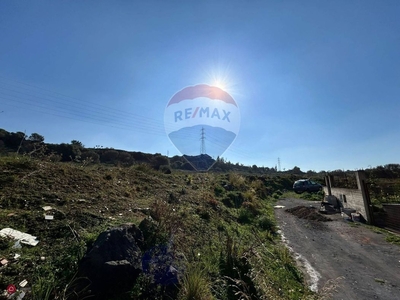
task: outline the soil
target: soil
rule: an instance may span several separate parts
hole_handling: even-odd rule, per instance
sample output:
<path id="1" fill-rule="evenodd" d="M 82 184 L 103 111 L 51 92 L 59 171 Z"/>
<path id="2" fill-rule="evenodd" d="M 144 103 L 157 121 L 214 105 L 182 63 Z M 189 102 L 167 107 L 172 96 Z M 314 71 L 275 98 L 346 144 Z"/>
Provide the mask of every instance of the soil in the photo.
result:
<path id="1" fill-rule="evenodd" d="M 297 206 L 292 208 L 286 209 L 286 211 L 291 213 L 296 216 L 303 219 L 318 221 L 326 222 L 328 221 L 332 221 L 332 219 L 326 217 L 317 212 L 317 208 L 313 206 L 309 207 L 304 206 L 300 205 L 302 206 Z"/>
<path id="2" fill-rule="evenodd" d="M 317 211 L 321 203 L 298 199 L 286 199 L 278 201 L 277 205 L 284 205 L 285 209 L 275 209 L 276 218 L 282 234 L 282 238 L 294 255 L 301 268 L 304 270 L 311 289 L 318 291 L 329 299 L 384 299 L 391 300 L 400 298 L 400 247 L 389 243 L 385 241 L 385 235 L 374 231 L 369 227 L 359 223 L 352 223 L 345 219 L 339 214 L 335 214 L 324 216 Z M 319 222 L 329 218 L 332 222 Z"/>

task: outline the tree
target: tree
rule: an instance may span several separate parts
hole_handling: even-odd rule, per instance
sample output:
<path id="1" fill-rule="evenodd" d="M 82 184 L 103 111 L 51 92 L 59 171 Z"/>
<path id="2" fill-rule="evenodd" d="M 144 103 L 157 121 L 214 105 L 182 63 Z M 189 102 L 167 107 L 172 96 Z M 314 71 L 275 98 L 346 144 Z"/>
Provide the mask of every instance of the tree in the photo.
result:
<path id="1" fill-rule="evenodd" d="M 28 140 L 32 142 L 39 143 L 45 142 L 43 141 L 45 140 L 43 136 L 37 133 L 33 133 L 29 136 Z"/>
<path id="2" fill-rule="evenodd" d="M 71 143 L 72 145 L 80 148 L 84 148 L 84 145 L 82 144 L 83 143 L 77 140 L 72 140 Z"/>
<path id="3" fill-rule="evenodd" d="M 119 155 L 118 151 L 114 150 L 108 150 L 104 152 L 103 152 L 101 156 L 101 161 L 105 163 L 116 163 L 117 160 Z"/>

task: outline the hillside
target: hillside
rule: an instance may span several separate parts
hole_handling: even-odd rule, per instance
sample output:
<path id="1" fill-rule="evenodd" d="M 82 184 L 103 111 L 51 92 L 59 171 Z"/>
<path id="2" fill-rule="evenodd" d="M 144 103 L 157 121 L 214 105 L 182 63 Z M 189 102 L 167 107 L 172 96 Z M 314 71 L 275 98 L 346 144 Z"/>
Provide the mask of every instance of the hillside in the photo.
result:
<path id="1" fill-rule="evenodd" d="M 295 299 L 314 297 L 304 285 L 301 273 L 296 269 L 287 249 L 281 245 L 276 230 L 272 208 L 272 194 L 291 185 L 291 179 L 283 177 L 245 176 L 237 174 L 181 173 L 164 174 L 143 164 L 127 167 L 119 167 L 97 164 L 88 166 L 82 163 L 64 163 L 13 155 L 0 158 L 0 183 L 1 187 L 0 206 L 1 227 L 14 229 L 36 236 L 39 241 L 36 247 L 23 244 L 21 249 L 13 249 L 14 242 L 4 238 L 0 240 L 0 256 L 9 262 L 0 269 L 0 289 L 4 291 L 10 283 L 17 284 L 25 279 L 29 282 L 24 289 L 28 296 L 23 299 L 67 299 L 72 297 L 71 287 L 76 281 L 75 275 L 80 260 L 96 239 L 99 233 L 110 227 L 128 223 L 138 224 L 145 218 L 151 218 L 152 230 L 145 235 L 144 252 L 162 246 L 174 251 L 177 258 L 173 266 L 178 270 L 179 282 L 168 288 L 156 280 L 152 272 L 142 274 L 130 291 L 119 294 L 115 290 L 115 299 L 189 299 L 191 293 L 199 294 L 199 299 Z M 53 215 L 54 220 L 45 220 L 45 213 Z M 51 206 L 52 210 L 44 211 L 44 206 Z"/>

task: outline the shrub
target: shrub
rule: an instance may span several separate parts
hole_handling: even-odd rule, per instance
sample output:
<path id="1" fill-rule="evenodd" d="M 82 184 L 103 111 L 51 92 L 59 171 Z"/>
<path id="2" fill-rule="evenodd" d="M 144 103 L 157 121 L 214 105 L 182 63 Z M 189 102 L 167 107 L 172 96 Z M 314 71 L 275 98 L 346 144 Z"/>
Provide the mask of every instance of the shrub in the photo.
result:
<path id="1" fill-rule="evenodd" d="M 247 209 L 243 208 L 242 207 L 239 211 L 238 222 L 244 224 L 248 224 L 252 223 L 252 221 L 254 217 L 252 213 Z"/>
<path id="2" fill-rule="evenodd" d="M 94 163 L 98 163 L 100 160 L 100 155 L 93 151 L 86 151 L 81 154 L 81 159 L 85 161 L 88 161 Z"/>
<path id="3" fill-rule="evenodd" d="M 186 271 L 186 272 L 182 279 L 180 292 L 178 298 L 180 300 L 209 300 L 213 299 L 212 295 L 210 291 L 210 285 L 206 276 L 206 272 L 202 269 L 196 266 L 190 266 Z"/>
<path id="4" fill-rule="evenodd" d="M 239 190 L 243 190 L 246 188 L 245 181 L 245 177 L 236 173 L 230 173 L 229 176 L 229 181 L 232 186 L 236 189 Z"/>
<path id="5" fill-rule="evenodd" d="M 263 216 L 258 219 L 257 224 L 261 229 L 269 231 L 273 233 L 277 232 L 276 231 L 276 226 L 274 222 L 268 217 L 267 216 Z"/>
<path id="6" fill-rule="evenodd" d="M 214 193 L 216 197 L 219 197 L 223 195 L 225 191 L 221 186 L 216 186 L 214 189 Z"/>

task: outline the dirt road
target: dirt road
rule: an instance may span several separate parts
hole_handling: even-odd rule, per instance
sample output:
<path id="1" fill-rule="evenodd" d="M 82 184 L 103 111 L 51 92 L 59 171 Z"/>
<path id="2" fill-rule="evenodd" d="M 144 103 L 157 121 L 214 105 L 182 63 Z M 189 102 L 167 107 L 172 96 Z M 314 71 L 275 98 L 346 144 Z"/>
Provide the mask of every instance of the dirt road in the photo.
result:
<path id="1" fill-rule="evenodd" d="M 293 251 L 298 262 L 307 273 L 308 281 L 312 289 L 321 291 L 326 294 L 332 285 L 330 280 L 336 280 L 338 284 L 336 291 L 332 292 L 332 299 L 382 299 L 389 300 L 400 299 L 400 247 L 386 242 L 384 235 L 375 232 L 363 225 L 353 226 L 338 214 L 326 216 L 333 220 L 329 222 L 314 221 L 306 219 L 301 219 L 284 210 L 301 205 L 319 207 L 320 202 L 313 202 L 297 199 L 286 199 L 278 201 L 277 205 L 284 205 L 284 209 L 275 209 L 275 214 L 284 240 Z"/>

